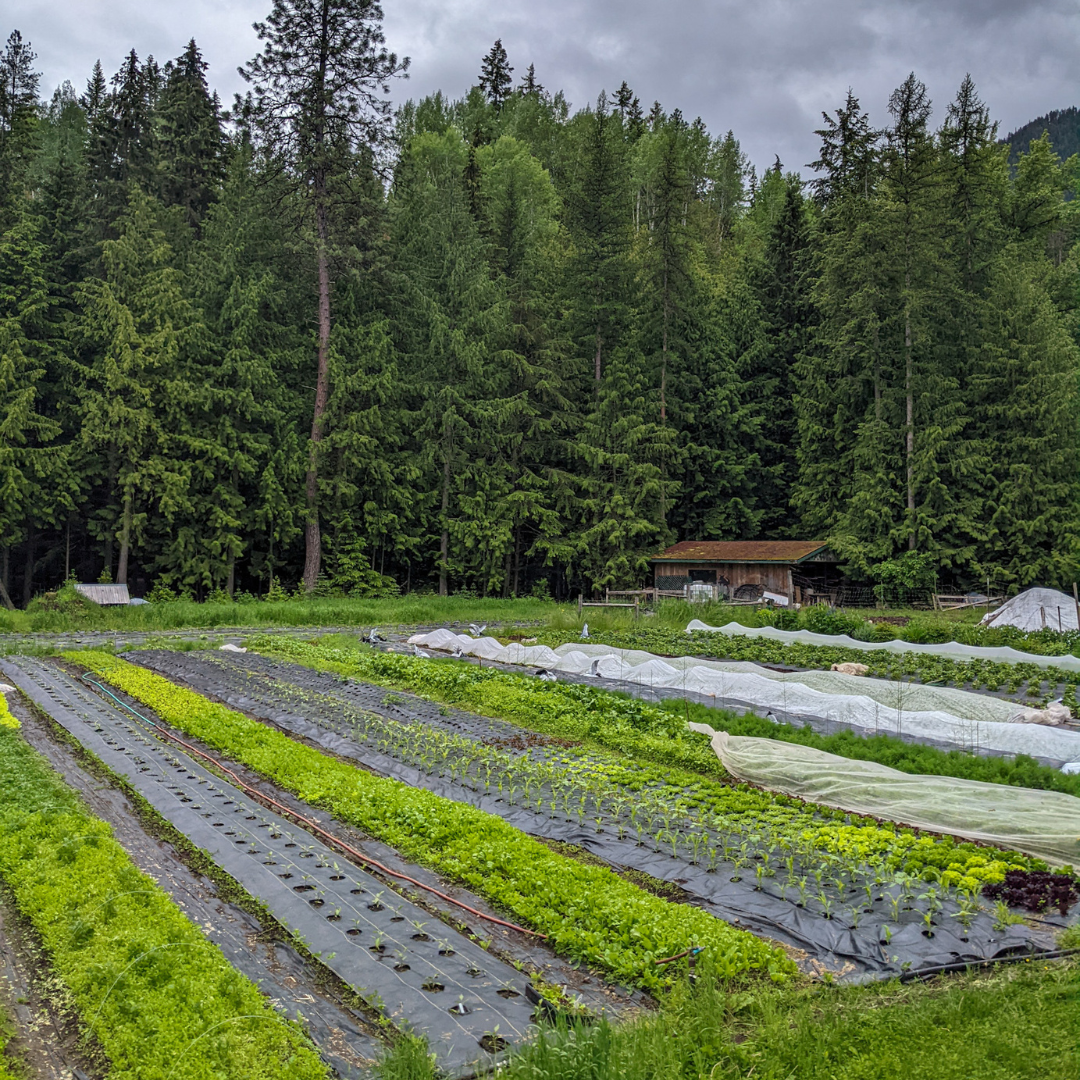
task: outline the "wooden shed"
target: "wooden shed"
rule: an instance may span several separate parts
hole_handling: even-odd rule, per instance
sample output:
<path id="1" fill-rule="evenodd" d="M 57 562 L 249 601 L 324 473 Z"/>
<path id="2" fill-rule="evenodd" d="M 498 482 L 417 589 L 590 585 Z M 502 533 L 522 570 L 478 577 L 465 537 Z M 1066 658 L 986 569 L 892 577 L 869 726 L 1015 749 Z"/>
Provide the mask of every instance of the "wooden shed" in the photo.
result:
<path id="1" fill-rule="evenodd" d="M 683 541 L 652 557 L 655 587 L 660 590 L 689 591 L 695 581 L 713 587 L 716 598 L 741 599 L 758 599 L 764 591 L 786 597 L 789 602 L 801 602 L 803 598 L 800 580 L 813 573 L 813 569 L 826 570 L 821 564 L 835 564 L 838 560 L 822 541 Z"/>
<path id="2" fill-rule="evenodd" d="M 130 601 L 128 586 L 124 584 L 76 584 L 75 589 L 79 594 L 96 603 L 103 606 L 114 606 L 129 605 Z"/>

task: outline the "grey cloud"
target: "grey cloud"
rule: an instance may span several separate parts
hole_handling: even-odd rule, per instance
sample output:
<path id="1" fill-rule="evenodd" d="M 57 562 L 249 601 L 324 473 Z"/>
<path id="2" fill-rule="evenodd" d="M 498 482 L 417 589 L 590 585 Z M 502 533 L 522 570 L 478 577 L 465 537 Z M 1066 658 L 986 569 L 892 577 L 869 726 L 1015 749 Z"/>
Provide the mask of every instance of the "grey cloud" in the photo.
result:
<path id="1" fill-rule="evenodd" d="M 1048 110 L 1080 103 L 1074 65 L 1080 42 L 1080 14 L 1074 0 L 837 0 L 816 4 L 787 0 L 672 0 L 662 5 L 642 0 L 531 3 L 520 0 L 384 0 L 386 37 L 391 48 L 413 58 L 411 78 L 395 87 L 395 100 L 439 90 L 458 97 L 475 81 L 481 58 L 496 37 L 501 37 L 519 76 L 531 61 L 548 89 L 563 89 L 576 107 L 594 100 L 601 89 L 614 90 L 625 78 L 648 108 L 654 99 L 691 117 L 700 115 L 715 133 L 732 129 L 759 168 L 769 165 L 776 153 L 792 169 L 815 159 L 820 112 L 837 108 L 850 85 L 877 122 L 885 123 L 888 94 L 912 69 L 929 85 L 938 120 L 968 71 L 1005 132 Z M 268 12 L 270 0 L 190 0 L 182 4 L 152 0 L 82 0 L 60 9 L 44 0 L 7 0 L 7 21 L 33 42 L 48 89 L 67 78 L 80 88 L 97 56 L 111 73 L 131 47 L 162 61 L 179 53 L 189 37 L 195 36 L 211 66 L 209 77 L 226 102 L 244 85 L 234 70 L 259 48 L 250 24 Z"/>

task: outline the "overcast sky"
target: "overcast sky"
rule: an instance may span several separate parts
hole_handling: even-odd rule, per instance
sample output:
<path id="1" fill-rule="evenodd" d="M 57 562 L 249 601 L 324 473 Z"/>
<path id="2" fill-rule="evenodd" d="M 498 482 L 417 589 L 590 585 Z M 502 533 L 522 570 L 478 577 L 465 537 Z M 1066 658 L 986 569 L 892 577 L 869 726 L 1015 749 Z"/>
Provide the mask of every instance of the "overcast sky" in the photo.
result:
<path id="1" fill-rule="evenodd" d="M 412 58 L 411 77 L 395 89 L 398 102 L 439 89 L 458 97 L 476 80 L 481 58 L 498 36 L 507 48 L 517 81 L 531 61 L 546 88 L 563 89 L 574 107 L 595 99 L 600 89 L 615 90 L 625 78 L 647 108 L 654 99 L 690 118 L 700 115 L 715 134 L 731 128 L 760 169 L 778 154 L 786 167 L 800 169 L 816 156 L 820 111 L 836 109 L 850 85 L 878 123 L 884 123 L 888 94 L 912 69 L 928 84 L 939 121 L 966 71 L 971 73 L 1003 134 L 1052 109 L 1080 105 L 1080 4 L 1075 0 L 831 0 L 813 4 L 796 0 L 385 0 L 385 29 L 389 47 Z M 69 78 L 80 92 L 96 58 L 111 76 L 130 47 L 163 61 L 178 55 L 193 35 L 210 64 L 209 79 L 227 105 L 242 84 L 235 68 L 259 50 L 251 22 L 268 14 L 268 0 L 5 0 L 3 34 L 17 27 L 38 53 L 44 95 Z"/>

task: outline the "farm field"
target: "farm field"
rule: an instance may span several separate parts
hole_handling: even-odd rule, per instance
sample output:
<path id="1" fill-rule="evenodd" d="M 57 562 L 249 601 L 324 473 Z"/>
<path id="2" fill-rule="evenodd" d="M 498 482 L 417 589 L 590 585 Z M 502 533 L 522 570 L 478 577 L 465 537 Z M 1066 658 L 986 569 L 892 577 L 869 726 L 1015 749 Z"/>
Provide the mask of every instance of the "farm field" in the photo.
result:
<path id="1" fill-rule="evenodd" d="M 1078 980 L 1075 878 L 1033 856 L 863 817 L 735 782 L 686 718 L 753 733 L 767 721 L 673 701 L 651 703 L 576 682 L 546 682 L 515 670 L 412 655 L 393 642 L 373 650 L 354 632 L 321 637 L 291 632 L 242 634 L 247 652 L 222 651 L 214 638 L 146 641 L 133 651 L 19 649 L 2 661 L 1 680 L 15 685 L 0 742 L 6 784 L 0 868 L 14 912 L 26 912 L 97 1056 L 88 1063 L 103 1075 L 170 1076 L 156 1061 L 171 1053 L 173 1075 L 434 1077 L 471 1075 L 496 1066 L 505 1077 L 788 1076 L 871 1077 L 931 1067 L 941 1076 L 1059 1076 L 1075 1058 Z M 833 738 L 832 752 L 880 758 L 907 749 L 909 770 L 964 775 L 997 761 L 993 782 L 1072 794 L 1073 779 L 1045 766 L 929 751 L 881 737 L 871 749 Z M 311 989 L 316 1005 L 291 1002 L 278 973 L 214 915 L 201 924 L 176 875 L 202 876 L 292 964 L 293 985 Z M 186 978 L 219 986 L 218 998 L 187 1002 L 195 1044 L 142 1045 Z M 114 806 L 92 802 L 102 784 L 137 810 L 143 835 L 178 859 L 171 885 L 141 871 L 139 849 Z M 702 644 L 655 627 L 648 647 Z M 605 641 L 642 645 L 635 627 L 611 628 Z M 555 644 L 572 636 L 553 626 L 522 631 Z M 965 1058 L 952 1043 L 979 1037 L 980 1051 Z M 40 900 L 66 873 L 66 892 Z M 1061 1016 L 1057 1028 L 1034 1018 Z"/>

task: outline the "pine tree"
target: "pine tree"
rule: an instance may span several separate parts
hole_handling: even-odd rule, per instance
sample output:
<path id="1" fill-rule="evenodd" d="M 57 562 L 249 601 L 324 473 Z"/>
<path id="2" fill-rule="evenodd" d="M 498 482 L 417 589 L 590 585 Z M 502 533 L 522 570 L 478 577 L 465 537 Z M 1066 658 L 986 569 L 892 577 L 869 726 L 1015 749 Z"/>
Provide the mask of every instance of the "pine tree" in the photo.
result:
<path id="1" fill-rule="evenodd" d="M 500 109 L 510 94 L 512 85 L 511 78 L 514 68 L 509 65 L 507 53 L 502 44 L 501 39 L 497 39 L 491 49 L 482 60 L 481 71 L 477 84 L 484 92 L 488 100 L 496 109 Z"/>
<path id="2" fill-rule="evenodd" d="M 240 73 L 256 87 L 253 108 L 259 131 L 271 156 L 284 163 L 309 204 L 314 219 L 318 328 L 317 362 L 311 432 L 311 450 L 306 482 L 307 509 L 304 587 L 310 592 L 318 577 L 321 558 L 317 460 L 329 390 L 329 352 L 331 332 L 331 182 L 343 156 L 362 146 L 370 147 L 385 141 L 389 135 L 390 105 L 380 94 L 388 93 L 390 79 L 405 72 L 408 63 L 386 49 L 381 28 L 382 9 L 371 0 L 276 0 L 267 21 L 254 26 L 265 47 Z"/>
<path id="3" fill-rule="evenodd" d="M 114 223 L 127 209 L 132 192 L 136 189 L 148 193 L 156 189 L 155 151 L 153 129 L 156 78 L 150 65 L 141 65 L 135 52 L 131 49 L 121 69 L 111 80 L 111 89 L 102 103 L 94 108 L 87 149 L 86 159 L 93 198 L 90 208 L 92 239 L 96 241 L 113 234 Z M 87 100 L 98 92 L 96 85 L 87 93 Z"/>
<path id="4" fill-rule="evenodd" d="M 392 215 L 401 277 L 397 293 L 408 305 L 396 312 L 406 380 L 415 392 L 413 425 L 424 475 L 422 487 L 428 525 L 426 543 L 436 548 L 435 568 L 440 596 L 449 593 L 451 579 L 490 588 L 492 563 L 502 570 L 502 555 L 512 538 L 506 516 L 494 512 L 510 488 L 504 471 L 499 468 L 499 436 L 507 403 L 507 312 L 504 293 L 491 274 L 477 220 L 471 210 L 463 176 L 470 149 L 455 131 L 440 135 L 422 135 L 412 141 L 398 171 Z"/>
<path id="5" fill-rule="evenodd" d="M 807 207 L 798 177 L 784 177 L 783 200 L 766 245 L 763 259 L 755 281 L 768 344 L 755 368 L 752 390 L 760 413 L 759 472 L 752 487 L 763 514 L 759 526 L 765 536 L 793 535 L 794 529 L 789 505 L 796 471 L 796 442 L 795 375 L 798 363 L 808 351 L 816 315 L 813 297 L 812 241 Z"/>
<path id="6" fill-rule="evenodd" d="M 1078 401 L 1076 373 L 1080 368 L 1080 350 L 1048 295 L 1041 271 L 1027 264 L 1015 246 L 995 266 L 981 345 L 988 357 L 974 381 L 979 432 L 992 452 L 987 455 L 990 470 L 987 497 L 983 512 L 988 532 L 978 572 L 1019 587 L 1047 583 L 1062 585 L 1073 580 L 1077 530 L 1080 524 L 1076 423 Z"/>
<path id="7" fill-rule="evenodd" d="M 56 377 L 55 348 L 51 311 L 55 302 L 44 273 L 47 253 L 40 237 L 39 221 L 24 211 L 9 230 L 0 235 L 0 545 L 6 553 L 11 544 L 26 538 L 27 565 L 23 586 L 23 603 L 31 599 L 34 563 L 33 533 L 38 527 L 55 522 L 72 504 L 73 489 L 68 472 L 68 453 L 57 441 L 62 429 L 43 396 L 51 378 Z M 10 607 L 5 581 L 1 580 L 0 600 Z"/>
<path id="8" fill-rule="evenodd" d="M 26 171 L 33 155 L 37 122 L 37 98 L 39 74 L 34 71 L 35 54 L 18 30 L 13 30 L 0 56 L 0 229 L 9 226 L 14 220 Z"/>
<path id="9" fill-rule="evenodd" d="M 543 96 L 544 92 L 544 88 L 536 78 L 535 65 L 530 63 L 521 82 L 521 92 L 525 95 Z"/>
<path id="10" fill-rule="evenodd" d="M 498 433 L 499 469 L 508 477 L 508 491 L 498 506 L 498 515 L 509 522 L 510 538 L 500 569 L 503 595 L 519 594 L 524 565 L 532 551 L 562 540 L 563 522 L 555 508 L 556 496 L 551 467 L 558 459 L 555 442 L 564 432 L 565 418 L 571 406 L 565 394 L 563 370 L 566 360 L 566 343 L 558 332 L 557 276 L 565 264 L 565 238 L 557 226 L 558 202 L 550 177 L 520 141 L 504 136 L 479 152 L 485 212 L 481 227 L 489 245 L 489 261 L 508 300 L 507 399 L 514 404 L 503 412 L 503 424 Z"/>
<path id="11" fill-rule="evenodd" d="M 807 535 L 830 539 L 845 553 L 858 543 L 838 532 L 842 515 L 853 497 L 855 480 L 854 437 L 861 423 L 884 424 L 882 349 L 883 297 L 891 267 L 881 258 L 877 240 L 876 197 L 879 167 L 879 137 L 850 90 L 844 105 L 834 116 L 823 114 L 825 126 L 817 131 L 823 146 L 814 167 L 821 175 L 810 184 L 821 212 L 814 301 L 822 320 L 795 366 L 798 478 L 791 497 Z"/>
<path id="12" fill-rule="evenodd" d="M 184 347 L 190 339 L 193 316 L 183 294 L 179 273 L 150 199 L 136 192 L 121 223 L 118 239 L 103 243 L 104 279 L 87 281 L 78 291 L 84 314 L 81 335 L 85 350 L 81 365 L 84 382 L 81 389 L 82 443 L 86 450 L 100 456 L 105 505 L 92 528 L 109 553 L 114 539 L 120 542 L 115 581 L 127 583 L 132 550 L 141 547 L 152 506 L 168 520 L 186 511 L 192 463 L 171 440 L 167 416 L 170 409 L 174 412 L 172 431 L 179 431 L 183 410 L 194 390 L 180 379 Z"/>
<path id="13" fill-rule="evenodd" d="M 189 225 L 197 229 L 216 193 L 223 177 L 224 140 L 216 95 L 210 95 L 205 78 L 206 65 L 193 38 L 183 54 L 172 64 L 167 66 L 165 84 L 157 107 L 158 127 L 157 150 L 162 202 L 167 206 L 177 205 L 183 208 Z"/>
<path id="14" fill-rule="evenodd" d="M 91 76 L 88 80 L 85 93 L 80 99 L 80 103 L 85 111 L 88 122 L 92 124 L 96 119 L 98 114 L 104 106 L 108 90 L 105 76 L 99 59 L 95 61 Z"/>

